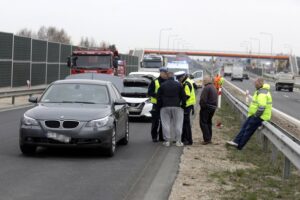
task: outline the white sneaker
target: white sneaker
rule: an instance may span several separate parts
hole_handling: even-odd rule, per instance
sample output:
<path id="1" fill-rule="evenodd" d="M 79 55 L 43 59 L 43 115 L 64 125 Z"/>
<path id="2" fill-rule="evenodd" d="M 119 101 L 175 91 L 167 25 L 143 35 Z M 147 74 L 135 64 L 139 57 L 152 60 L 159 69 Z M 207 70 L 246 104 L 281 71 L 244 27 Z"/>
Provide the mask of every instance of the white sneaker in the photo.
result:
<path id="1" fill-rule="evenodd" d="M 163 145 L 167 147 L 171 146 L 170 145 L 170 142 L 168 141 L 164 142 L 163 141 Z"/>
<path id="2" fill-rule="evenodd" d="M 177 147 L 181 147 L 185 145 L 180 141 L 177 141 L 176 144 Z"/>
<path id="3" fill-rule="evenodd" d="M 229 145 L 237 147 L 239 145 L 233 141 L 227 141 L 226 143 Z"/>

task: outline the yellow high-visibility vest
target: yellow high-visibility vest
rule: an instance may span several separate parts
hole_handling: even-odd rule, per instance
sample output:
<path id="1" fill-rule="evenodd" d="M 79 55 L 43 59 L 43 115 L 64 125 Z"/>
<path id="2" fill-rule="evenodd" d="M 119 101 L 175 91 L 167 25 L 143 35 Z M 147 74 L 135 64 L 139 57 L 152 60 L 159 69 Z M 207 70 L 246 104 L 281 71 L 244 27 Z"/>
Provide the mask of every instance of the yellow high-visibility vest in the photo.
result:
<path id="1" fill-rule="evenodd" d="M 154 81 L 155 85 L 155 90 L 154 92 L 156 95 L 160 86 L 159 80 L 157 79 Z M 157 104 L 157 98 L 155 97 L 151 97 L 150 100 L 151 103 L 156 104 Z"/>

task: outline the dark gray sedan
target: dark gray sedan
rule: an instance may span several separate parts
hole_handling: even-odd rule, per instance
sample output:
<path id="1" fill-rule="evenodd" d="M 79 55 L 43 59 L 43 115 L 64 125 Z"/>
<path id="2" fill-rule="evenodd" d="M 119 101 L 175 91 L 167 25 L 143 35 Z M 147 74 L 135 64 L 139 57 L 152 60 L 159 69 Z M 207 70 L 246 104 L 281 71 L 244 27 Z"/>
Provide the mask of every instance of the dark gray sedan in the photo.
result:
<path id="1" fill-rule="evenodd" d="M 32 97 L 28 100 L 33 103 L 37 103 L 37 106 L 25 112 L 21 120 L 20 129 L 20 148 L 23 154 L 28 155 L 34 154 L 38 146 L 59 146 L 82 147 L 99 147 L 109 156 L 114 156 L 116 145 L 118 143 L 126 145 L 129 140 L 129 131 L 128 112 L 125 100 L 121 96 L 119 92 L 111 82 L 106 81 L 77 79 L 71 80 L 56 81 L 48 87 L 40 98 Z"/>

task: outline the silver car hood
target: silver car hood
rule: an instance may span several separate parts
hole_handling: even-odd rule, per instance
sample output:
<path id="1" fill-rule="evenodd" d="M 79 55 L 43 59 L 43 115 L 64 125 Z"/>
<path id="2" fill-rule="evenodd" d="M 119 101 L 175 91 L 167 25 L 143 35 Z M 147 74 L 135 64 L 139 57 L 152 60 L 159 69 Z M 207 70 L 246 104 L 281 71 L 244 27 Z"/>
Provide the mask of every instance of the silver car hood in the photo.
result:
<path id="1" fill-rule="evenodd" d="M 112 110 L 110 105 L 94 104 L 67 103 L 39 103 L 37 106 L 29 110 L 25 113 L 26 116 L 39 120 L 69 120 L 88 121 L 105 117 L 111 114 Z"/>

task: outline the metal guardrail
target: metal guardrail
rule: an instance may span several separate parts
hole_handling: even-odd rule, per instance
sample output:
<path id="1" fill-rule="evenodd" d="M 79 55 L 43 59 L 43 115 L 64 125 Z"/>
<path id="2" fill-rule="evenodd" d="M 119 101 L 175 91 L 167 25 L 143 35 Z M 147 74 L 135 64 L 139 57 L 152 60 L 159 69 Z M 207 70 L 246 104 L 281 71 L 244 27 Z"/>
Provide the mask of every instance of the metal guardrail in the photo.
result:
<path id="1" fill-rule="evenodd" d="M 46 87 L 42 88 L 36 88 L 30 89 L 14 90 L 4 91 L 0 91 L 0 99 L 3 98 L 10 98 L 11 96 L 12 100 L 12 104 L 15 104 L 15 98 L 18 97 L 22 96 L 26 96 L 28 95 L 29 97 L 35 94 L 40 94 L 44 91 Z"/>
<path id="2" fill-rule="evenodd" d="M 275 146 L 277 150 L 281 151 L 285 157 L 284 164 L 283 173 L 283 177 L 287 179 L 290 175 L 290 170 L 291 162 L 299 171 L 300 169 L 300 145 L 295 141 L 288 136 L 288 134 L 268 122 L 263 122 L 263 128 L 259 130 L 263 134 L 264 138 L 263 139 L 264 149 L 267 149 L 268 141 L 267 143 L 268 140 Z M 225 94 L 228 100 L 245 116 L 247 116 L 247 113 L 248 107 L 232 95 L 224 88 L 223 89 L 223 94 Z M 272 158 L 276 157 L 276 151 L 273 147 L 272 152 Z"/>

